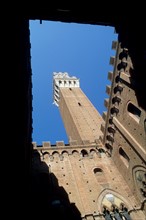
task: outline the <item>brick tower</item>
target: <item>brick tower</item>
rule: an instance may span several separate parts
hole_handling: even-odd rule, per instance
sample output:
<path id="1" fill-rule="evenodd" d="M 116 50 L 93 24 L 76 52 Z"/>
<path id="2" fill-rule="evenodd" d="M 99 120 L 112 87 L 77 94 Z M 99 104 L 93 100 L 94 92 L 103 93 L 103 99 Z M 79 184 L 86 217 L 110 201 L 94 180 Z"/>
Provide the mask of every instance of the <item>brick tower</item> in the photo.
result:
<path id="1" fill-rule="evenodd" d="M 80 87 L 79 79 L 75 77 L 70 77 L 67 72 L 63 73 L 59 72 L 60 73 L 54 73 L 53 81 L 54 93 L 54 102 L 59 108 L 64 124 L 68 137 L 69 141 L 77 141 L 79 145 L 80 144 L 87 142 L 92 143 L 102 135 L 101 129 L 100 128 L 103 121 L 102 117 L 101 116 L 87 97 L 83 92 Z"/>

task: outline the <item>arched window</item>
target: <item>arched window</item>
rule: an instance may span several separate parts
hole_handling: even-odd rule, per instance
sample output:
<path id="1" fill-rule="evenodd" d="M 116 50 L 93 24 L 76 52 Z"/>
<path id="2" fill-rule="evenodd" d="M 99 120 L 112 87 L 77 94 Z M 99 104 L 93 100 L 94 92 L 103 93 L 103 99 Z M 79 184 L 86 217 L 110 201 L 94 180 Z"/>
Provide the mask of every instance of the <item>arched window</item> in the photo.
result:
<path id="1" fill-rule="evenodd" d="M 122 148 L 120 146 L 119 151 L 120 157 L 128 169 L 129 165 L 129 162 L 130 160 L 128 156 Z"/>
<path id="2" fill-rule="evenodd" d="M 129 113 L 130 116 L 138 122 L 139 122 L 141 113 L 141 110 L 137 107 L 131 103 L 129 103 L 127 107 L 127 109 Z"/>
<path id="3" fill-rule="evenodd" d="M 106 207 L 107 210 L 111 211 L 113 207 L 114 209 L 114 207 L 117 208 L 119 210 L 121 210 L 123 204 L 125 207 L 124 202 L 121 198 L 117 196 L 112 193 L 107 193 L 104 197 L 102 201 L 102 207 Z"/>

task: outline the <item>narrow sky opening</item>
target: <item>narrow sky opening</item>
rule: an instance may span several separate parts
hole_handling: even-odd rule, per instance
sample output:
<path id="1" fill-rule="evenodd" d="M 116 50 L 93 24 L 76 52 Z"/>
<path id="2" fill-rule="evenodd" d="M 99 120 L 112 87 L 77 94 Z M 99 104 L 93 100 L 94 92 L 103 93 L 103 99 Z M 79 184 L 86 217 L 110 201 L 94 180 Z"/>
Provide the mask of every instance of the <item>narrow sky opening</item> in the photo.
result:
<path id="1" fill-rule="evenodd" d="M 56 144 L 56 141 L 62 141 L 66 144 L 68 143 L 68 139 L 66 133 L 59 110 L 56 105 L 53 104 L 53 72 L 67 72 L 71 76 L 75 76 L 80 79 L 80 86 L 83 91 L 96 108 L 101 115 L 106 109 L 104 105 L 104 99 L 108 97 L 106 93 L 106 85 L 111 84 L 107 77 L 109 71 L 113 71 L 113 67 L 109 63 L 110 57 L 115 55 L 115 51 L 112 48 L 112 41 L 117 40 L 117 35 L 114 31 L 114 27 L 95 25 L 46 21 L 42 21 L 42 23 L 38 20 L 30 20 L 30 31 L 31 53 L 32 82 L 33 86 L 32 90 L 33 98 L 33 110 L 32 114 L 33 120 L 33 131 L 32 138 L 34 142 L 37 142 L 37 145 L 42 145 L 42 142 L 49 141 L 53 144 Z"/>

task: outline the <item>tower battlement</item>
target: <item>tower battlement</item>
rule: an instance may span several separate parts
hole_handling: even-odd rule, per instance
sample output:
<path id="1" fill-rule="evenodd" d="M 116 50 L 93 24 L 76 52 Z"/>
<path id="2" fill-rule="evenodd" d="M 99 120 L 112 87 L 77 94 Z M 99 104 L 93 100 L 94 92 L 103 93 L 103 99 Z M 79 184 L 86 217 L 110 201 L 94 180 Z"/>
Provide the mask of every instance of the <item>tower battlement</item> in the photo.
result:
<path id="1" fill-rule="evenodd" d="M 49 141 L 43 141 L 42 144 L 37 144 L 37 142 L 32 142 L 33 147 L 34 149 L 38 148 L 36 149 L 43 148 L 50 148 L 48 149 L 56 148 L 60 148 L 64 147 L 62 148 L 66 147 L 64 148 L 77 147 L 87 147 L 85 146 L 95 147 L 99 146 L 103 148 L 103 146 L 100 140 L 101 139 L 95 139 L 95 141 L 91 143 L 89 140 L 83 141 L 81 145 L 81 143 L 77 143 L 79 142 L 76 140 L 69 141 L 69 144 L 65 144 L 64 141 L 57 141 L 55 142 L 57 143 L 53 144 Z"/>
<path id="2" fill-rule="evenodd" d="M 67 72 L 54 72 L 53 75 L 53 103 L 57 106 L 59 105 L 60 95 L 59 88 L 69 88 L 80 87 L 79 79 L 74 76 L 71 77 Z"/>

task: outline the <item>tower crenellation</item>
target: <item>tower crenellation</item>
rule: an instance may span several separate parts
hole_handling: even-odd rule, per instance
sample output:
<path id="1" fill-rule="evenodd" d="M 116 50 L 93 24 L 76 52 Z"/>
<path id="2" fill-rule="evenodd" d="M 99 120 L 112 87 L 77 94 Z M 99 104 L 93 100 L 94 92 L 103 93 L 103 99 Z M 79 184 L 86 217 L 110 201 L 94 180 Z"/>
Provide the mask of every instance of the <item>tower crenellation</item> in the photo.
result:
<path id="1" fill-rule="evenodd" d="M 53 75 L 53 96 L 54 104 L 56 104 L 56 106 L 59 106 L 60 94 L 60 88 L 71 88 L 80 87 L 80 84 L 79 79 L 74 76 L 71 77 L 67 72 L 54 72 Z"/>

